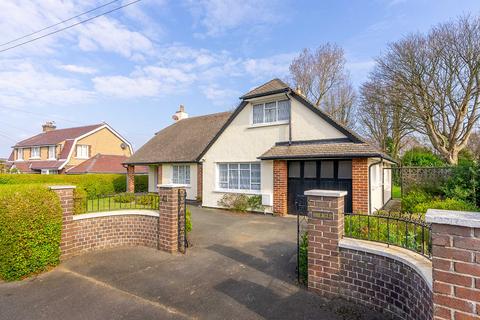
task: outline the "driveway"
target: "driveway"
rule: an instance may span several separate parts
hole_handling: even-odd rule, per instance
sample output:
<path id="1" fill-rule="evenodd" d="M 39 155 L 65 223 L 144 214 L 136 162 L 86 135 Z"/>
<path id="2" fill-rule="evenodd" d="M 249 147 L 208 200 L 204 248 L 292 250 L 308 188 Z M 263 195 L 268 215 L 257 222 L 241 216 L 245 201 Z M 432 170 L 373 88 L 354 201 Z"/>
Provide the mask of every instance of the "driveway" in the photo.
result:
<path id="1" fill-rule="evenodd" d="M 339 300 L 328 302 L 296 285 L 296 220 L 291 217 L 283 218 L 260 215 L 230 213 L 225 211 L 192 207 L 193 230 L 191 235 L 193 247 L 189 248 L 186 255 L 171 255 L 149 248 L 120 248 L 95 252 L 71 259 L 49 272 L 24 281 L 0 284 L 0 319 L 326 319 L 385 319 L 366 310 Z"/>

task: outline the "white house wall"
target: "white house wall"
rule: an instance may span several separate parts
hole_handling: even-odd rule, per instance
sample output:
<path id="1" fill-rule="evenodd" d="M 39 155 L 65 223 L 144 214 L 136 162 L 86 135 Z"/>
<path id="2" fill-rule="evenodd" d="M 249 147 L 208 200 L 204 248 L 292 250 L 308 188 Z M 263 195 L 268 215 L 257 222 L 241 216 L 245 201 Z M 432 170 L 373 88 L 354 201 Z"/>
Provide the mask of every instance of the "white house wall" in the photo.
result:
<path id="1" fill-rule="evenodd" d="M 158 166 L 149 166 L 148 173 L 148 192 L 158 192 L 157 185 L 160 184 L 169 184 L 173 183 L 173 164 L 162 164 L 162 181 L 158 181 L 157 174 Z M 187 200 L 196 200 L 197 196 L 197 163 L 187 163 L 190 167 L 190 185 L 186 186 L 187 196 Z"/>
<path id="2" fill-rule="evenodd" d="M 375 158 L 370 158 L 368 162 L 369 166 L 372 165 L 369 170 L 370 178 L 370 193 L 371 213 L 381 209 L 384 205 L 391 197 L 391 170 L 384 170 L 384 168 L 389 168 L 392 166 L 390 164 L 384 161 L 383 163 L 373 164 L 377 162 L 381 159 Z"/>
<path id="3" fill-rule="evenodd" d="M 217 189 L 217 163 L 226 162 L 260 162 L 258 157 L 280 141 L 288 141 L 289 133 L 289 128 L 288 124 L 261 126 L 253 127 L 251 123 L 252 113 L 252 103 L 249 103 L 236 117 L 220 136 L 203 157 L 203 206 L 218 207 L 218 202 L 225 193 Z M 292 98 L 291 102 L 292 140 L 311 140 L 346 137 L 345 135 L 330 125 L 316 114 L 296 100 Z M 268 194 L 273 200 L 273 161 L 261 161 L 261 194 Z M 286 95 L 279 95 L 279 99 L 284 99 Z"/>

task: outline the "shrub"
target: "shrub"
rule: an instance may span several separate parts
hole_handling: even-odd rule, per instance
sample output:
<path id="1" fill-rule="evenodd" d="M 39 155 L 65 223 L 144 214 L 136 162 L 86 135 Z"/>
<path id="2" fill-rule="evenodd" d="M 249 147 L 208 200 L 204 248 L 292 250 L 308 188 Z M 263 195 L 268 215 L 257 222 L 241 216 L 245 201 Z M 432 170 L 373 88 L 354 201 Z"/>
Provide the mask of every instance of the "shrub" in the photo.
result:
<path id="1" fill-rule="evenodd" d="M 225 208 L 232 210 L 241 212 L 245 212 L 249 210 L 259 210 L 262 208 L 261 201 L 261 196 L 250 196 L 243 194 L 236 194 L 230 193 L 228 194 L 224 194 L 222 198 L 218 202 L 219 205 Z"/>
<path id="2" fill-rule="evenodd" d="M 412 208 L 412 212 L 416 213 L 425 214 L 428 209 L 442 209 L 447 210 L 470 211 L 477 211 L 477 207 L 470 203 L 459 199 L 448 198 L 443 200 L 441 199 L 436 199 L 426 202 L 420 203 L 416 205 Z"/>
<path id="3" fill-rule="evenodd" d="M 17 186 L 2 186 L 0 193 L 0 277 L 6 280 L 16 280 L 41 271 L 59 263 L 62 220 L 62 211 L 59 200 L 56 194 L 44 187 L 36 185 L 31 185 Z"/>
<path id="4" fill-rule="evenodd" d="M 454 169 L 451 176 L 442 187 L 445 197 L 461 200 L 465 202 L 469 202 L 474 205 L 480 206 L 480 198 L 477 200 L 477 191 L 480 186 L 480 167 L 475 162 L 462 160 Z"/>
<path id="5" fill-rule="evenodd" d="M 402 210 L 406 212 L 413 212 L 413 209 L 416 205 L 430 201 L 432 198 L 432 196 L 426 192 L 420 189 L 414 189 L 407 194 L 403 196 L 402 201 Z"/>
<path id="6" fill-rule="evenodd" d="M 299 262 L 298 264 L 300 279 L 299 278 L 300 283 L 305 284 L 309 283 L 308 282 L 308 233 L 306 232 L 304 233 L 303 233 L 300 239 L 298 257 Z"/>
<path id="7" fill-rule="evenodd" d="M 135 195 L 131 193 L 120 193 L 122 194 L 118 194 L 113 197 L 113 201 L 119 203 L 130 203 L 134 201 L 135 201 Z"/>
<path id="8" fill-rule="evenodd" d="M 401 160 L 403 166 L 433 167 L 445 166 L 445 162 L 437 155 L 433 153 L 430 149 L 422 147 L 414 147 L 407 151 L 406 151 Z"/>

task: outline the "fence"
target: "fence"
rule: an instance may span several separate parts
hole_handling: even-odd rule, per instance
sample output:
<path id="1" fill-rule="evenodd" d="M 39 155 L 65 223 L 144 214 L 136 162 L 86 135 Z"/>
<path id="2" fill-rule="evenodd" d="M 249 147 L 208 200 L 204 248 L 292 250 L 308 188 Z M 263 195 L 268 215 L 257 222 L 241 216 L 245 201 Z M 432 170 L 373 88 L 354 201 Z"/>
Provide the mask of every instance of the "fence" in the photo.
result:
<path id="1" fill-rule="evenodd" d="M 414 218 L 414 215 L 394 215 L 390 214 L 382 215 L 372 215 L 345 213 L 344 218 L 345 237 L 363 240 L 367 240 L 400 247 L 413 251 L 426 257 L 431 259 L 431 249 L 432 245 L 431 236 L 431 225 L 426 223 L 422 218 Z"/>
<path id="2" fill-rule="evenodd" d="M 395 168 L 392 168 L 392 178 L 394 186 L 400 186 L 403 195 L 413 188 L 418 187 L 425 188 L 435 188 L 441 185 L 452 175 L 453 167 L 399 167 Z"/>
<path id="3" fill-rule="evenodd" d="M 104 195 L 98 196 L 92 199 L 82 198 L 75 198 L 75 214 L 110 211 L 117 210 L 134 209 L 157 210 L 159 209 L 159 195 L 156 193 L 118 193 L 120 194 Z"/>

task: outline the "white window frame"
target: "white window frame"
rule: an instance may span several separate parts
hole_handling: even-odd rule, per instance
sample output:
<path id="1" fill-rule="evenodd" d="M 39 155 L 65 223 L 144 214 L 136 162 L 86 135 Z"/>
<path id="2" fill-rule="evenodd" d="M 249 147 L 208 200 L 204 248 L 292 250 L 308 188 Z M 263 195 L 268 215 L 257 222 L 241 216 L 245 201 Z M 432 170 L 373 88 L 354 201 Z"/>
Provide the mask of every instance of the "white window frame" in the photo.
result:
<path id="1" fill-rule="evenodd" d="M 48 146 L 48 159 L 51 160 L 56 160 L 56 146 Z M 53 157 L 52 154 L 52 149 L 53 151 Z"/>
<path id="2" fill-rule="evenodd" d="M 280 100 L 261 102 L 263 103 L 252 103 L 251 120 L 251 125 L 252 127 L 261 126 L 272 125 L 281 124 L 285 124 L 289 123 L 291 116 L 291 103 L 292 102 L 287 99 L 278 99 Z M 289 101 L 289 104 L 290 103 L 288 112 L 289 116 L 288 119 L 280 120 L 278 120 L 279 114 L 279 102 L 283 102 L 281 101 Z M 266 105 L 271 103 L 275 103 L 275 120 L 273 121 L 265 121 L 265 113 Z M 257 106 L 262 106 L 263 114 L 263 121 L 261 122 L 255 123 L 254 120 L 254 108 Z"/>
<path id="3" fill-rule="evenodd" d="M 261 162 L 220 162 L 216 164 L 216 191 L 219 192 L 235 193 L 256 194 L 261 194 Z M 238 188 L 230 188 L 230 186 L 226 187 L 221 187 L 220 174 L 220 165 L 227 165 L 227 176 L 226 181 L 228 185 L 230 182 L 230 165 L 234 166 L 237 165 L 238 167 L 238 183 L 237 181 Z M 240 171 L 242 170 L 239 165 L 249 164 L 250 178 L 250 185 L 249 189 L 240 189 L 241 181 L 240 183 L 241 177 Z M 254 164 L 259 166 L 259 183 L 252 183 L 252 165 Z M 252 189 L 252 185 L 258 185 L 258 189 Z"/>
<path id="4" fill-rule="evenodd" d="M 54 174 L 58 174 L 58 170 L 54 169 L 41 169 L 41 174 L 48 175 Z"/>
<path id="5" fill-rule="evenodd" d="M 41 157 L 41 148 L 39 147 L 31 147 L 30 150 L 30 159 L 40 159 Z M 38 155 L 34 155 L 34 150 L 38 151 Z M 36 151 L 35 153 L 37 153 Z"/>
<path id="6" fill-rule="evenodd" d="M 190 165 L 172 165 L 172 183 L 177 184 L 181 184 L 185 185 L 190 186 L 191 182 L 191 176 Z M 183 171 L 183 178 L 184 178 L 181 182 L 180 180 L 180 171 Z M 174 173 L 177 172 L 176 174 Z"/>
<path id="7" fill-rule="evenodd" d="M 24 161 L 24 148 L 18 148 L 17 151 L 17 161 Z"/>
<path id="8" fill-rule="evenodd" d="M 77 144 L 76 147 L 76 158 L 81 159 L 89 159 L 89 145 Z M 82 150 L 85 151 L 86 149 L 86 152 L 85 152 L 80 151 Z M 86 153 L 86 157 L 85 154 L 85 153 Z"/>

